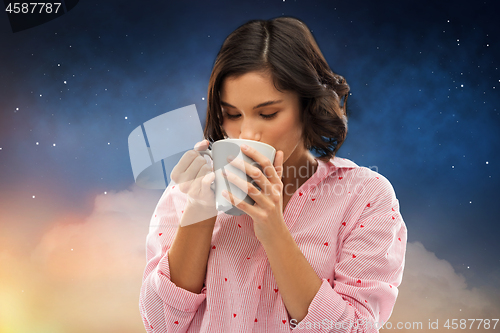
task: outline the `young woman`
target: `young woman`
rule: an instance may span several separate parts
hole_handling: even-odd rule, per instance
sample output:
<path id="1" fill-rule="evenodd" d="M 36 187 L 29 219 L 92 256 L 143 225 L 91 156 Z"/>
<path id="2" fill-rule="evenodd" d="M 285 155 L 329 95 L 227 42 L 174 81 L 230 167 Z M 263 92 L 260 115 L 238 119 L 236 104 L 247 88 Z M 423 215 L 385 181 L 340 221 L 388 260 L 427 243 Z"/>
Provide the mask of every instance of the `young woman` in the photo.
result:
<path id="1" fill-rule="evenodd" d="M 227 37 L 216 59 L 209 84 L 207 117 L 204 133 L 206 139 L 185 154 L 173 170 L 171 177 L 177 185 L 170 185 L 161 198 L 152 217 L 151 230 L 147 238 L 147 265 L 144 273 L 139 305 L 146 330 L 152 332 L 289 332 L 293 329 L 311 332 L 375 332 L 391 316 L 404 270 L 407 232 L 393 188 L 387 179 L 376 172 L 335 156 L 347 135 L 346 105 L 349 88 L 344 78 L 331 71 L 307 26 L 298 19 L 282 17 L 271 20 L 253 20 L 241 26 Z M 226 198 L 247 214 L 235 216 L 215 211 L 214 192 L 209 188 L 214 179 L 213 169 L 198 152 L 207 148 L 210 143 L 225 138 L 235 138 L 259 141 L 273 146 L 277 151 L 274 164 L 253 149 L 242 147 L 242 152 L 260 164 L 263 171 L 238 159 L 231 162 L 250 176 L 262 191 L 228 173 L 227 179 L 248 192 L 256 204 L 252 206 L 244 202 L 236 203 L 230 193 Z"/>

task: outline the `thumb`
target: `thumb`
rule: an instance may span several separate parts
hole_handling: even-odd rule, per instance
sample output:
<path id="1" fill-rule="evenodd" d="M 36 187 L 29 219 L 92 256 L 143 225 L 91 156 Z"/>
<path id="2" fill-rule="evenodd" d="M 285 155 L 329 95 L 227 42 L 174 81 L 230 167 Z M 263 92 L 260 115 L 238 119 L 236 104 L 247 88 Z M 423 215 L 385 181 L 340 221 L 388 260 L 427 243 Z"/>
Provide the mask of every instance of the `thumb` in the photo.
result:
<path id="1" fill-rule="evenodd" d="M 279 179 L 281 179 L 283 174 L 283 168 L 284 152 L 280 150 L 280 151 L 277 152 L 275 159 L 274 166 L 277 172 Z"/>
<path id="2" fill-rule="evenodd" d="M 215 179 L 215 172 L 209 172 L 203 177 L 202 182 L 208 186 L 212 184 L 212 183 Z"/>
<path id="3" fill-rule="evenodd" d="M 208 140 L 204 139 L 206 140 L 203 140 L 195 144 L 194 148 L 198 151 L 203 150 L 207 148 L 208 148 Z"/>

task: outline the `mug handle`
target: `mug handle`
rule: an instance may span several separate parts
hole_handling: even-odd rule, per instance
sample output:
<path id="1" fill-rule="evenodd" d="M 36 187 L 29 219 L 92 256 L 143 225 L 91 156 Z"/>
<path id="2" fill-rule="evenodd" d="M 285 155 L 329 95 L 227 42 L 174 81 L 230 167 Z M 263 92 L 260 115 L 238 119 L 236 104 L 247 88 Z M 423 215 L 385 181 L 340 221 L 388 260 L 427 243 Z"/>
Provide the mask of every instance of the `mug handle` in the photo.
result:
<path id="1" fill-rule="evenodd" d="M 210 157 L 212 160 L 213 161 L 212 153 L 213 152 L 207 149 L 206 150 L 200 151 L 197 152 L 202 156 L 206 155 Z M 215 193 L 215 180 L 210 186 L 210 187 Z"/>

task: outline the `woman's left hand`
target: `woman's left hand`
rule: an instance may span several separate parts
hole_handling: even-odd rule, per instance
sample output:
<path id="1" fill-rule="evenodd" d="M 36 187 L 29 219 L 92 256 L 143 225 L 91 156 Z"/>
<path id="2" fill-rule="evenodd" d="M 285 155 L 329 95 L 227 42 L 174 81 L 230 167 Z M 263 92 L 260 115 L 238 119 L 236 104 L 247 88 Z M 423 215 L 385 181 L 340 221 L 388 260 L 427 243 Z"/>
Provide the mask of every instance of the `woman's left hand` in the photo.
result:
<path id="1" fill-rule="evenodd" d="M 249 195 L 256 203 L 252 206 L 242 200 L 238 199 L 231 193 L 226 193 L 225 198 L 230 201 L 233 205 L 247 214 L 253 219 L 254 231 L 257 238 L 260 242 L 264 244 L 289 231 L 284 221 L 283 212 L 283 184 L 281 180 L 283 169 L 283 161 L 284 155 L 281 150 L 276 153 L 274 164 L 271 164 L 270 160 L 252 147 L 244 149 L 242 145 L 242 152 L 260 165 L 263 171 L 247 162 L 237 158 L 230 162 L 230 164 L 246 173 L 261 188 L 261 192 L 252 184 L 232 173 L 226 170 L 226 178 Z"/>

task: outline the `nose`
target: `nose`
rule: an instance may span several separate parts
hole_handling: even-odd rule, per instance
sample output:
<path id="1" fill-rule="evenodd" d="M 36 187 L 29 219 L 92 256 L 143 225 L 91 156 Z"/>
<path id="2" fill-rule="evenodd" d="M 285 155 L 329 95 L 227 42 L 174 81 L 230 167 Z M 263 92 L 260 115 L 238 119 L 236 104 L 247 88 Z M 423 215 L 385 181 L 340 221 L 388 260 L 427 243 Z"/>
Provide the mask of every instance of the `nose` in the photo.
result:
<path id="1" fill-rule="evenodd" d="M 239 139 L 245 139 L 249 140 L 260 141 L 261 137 L 260 130 L 255 123 L 248 119 L 244 119 L 241 123 L 241 125 Z"/>

